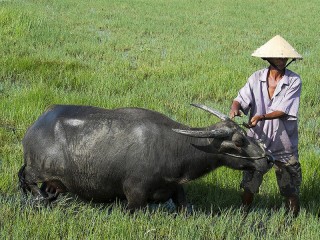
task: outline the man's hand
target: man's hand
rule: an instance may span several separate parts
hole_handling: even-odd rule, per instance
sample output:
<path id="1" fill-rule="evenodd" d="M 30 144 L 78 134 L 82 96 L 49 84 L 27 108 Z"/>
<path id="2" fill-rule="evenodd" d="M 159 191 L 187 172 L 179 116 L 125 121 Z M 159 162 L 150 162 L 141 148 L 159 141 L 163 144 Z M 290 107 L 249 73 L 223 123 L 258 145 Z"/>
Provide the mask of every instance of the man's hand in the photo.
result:
<path id="1" fill-rule="evenodd" d="M 249 123 L 249 127 L 251 128 L 256 126 L 258 123 L 260 121 L 265 119 L 265 115 L 257 115 L 252 118 L 251 119 Z"/>
<path id="2" fill-rule="evenodd" d="M 233 101 L 229 115 L 232 120 L 235 116 L 240 116 L 242 115 L 240 109 L 240 103 L 236 102 L 238 101 Z"/>

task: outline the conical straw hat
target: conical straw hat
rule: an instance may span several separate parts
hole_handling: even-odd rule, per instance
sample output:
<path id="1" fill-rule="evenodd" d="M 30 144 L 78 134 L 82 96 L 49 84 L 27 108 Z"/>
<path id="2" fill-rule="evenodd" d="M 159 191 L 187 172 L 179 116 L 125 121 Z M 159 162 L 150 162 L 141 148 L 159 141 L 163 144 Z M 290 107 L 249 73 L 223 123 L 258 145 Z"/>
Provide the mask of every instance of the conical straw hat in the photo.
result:
<path id="1" fill-rule="evenodd" d="M 279 35 L 277 35 L 274 37 L 266 43 L 259 48 L 254 51 L 251 56 L 263 58 L 285 58 L 298 59 L 302 59 L 302 57 L 286 40 Z"/>

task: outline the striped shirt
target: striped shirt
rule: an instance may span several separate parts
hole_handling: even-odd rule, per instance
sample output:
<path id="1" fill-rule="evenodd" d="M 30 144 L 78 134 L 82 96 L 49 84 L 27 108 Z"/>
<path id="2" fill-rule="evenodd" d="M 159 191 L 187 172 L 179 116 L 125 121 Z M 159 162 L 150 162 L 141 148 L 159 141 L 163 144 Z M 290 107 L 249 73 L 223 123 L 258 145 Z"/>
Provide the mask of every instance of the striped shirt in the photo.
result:
<path id="1" fill-rule="evenodd" d="M 271 99 L 269 98 L 267 81 L 268 67 L 252 74 L 243 88 L 238 92 L 238 96 L 234 100 L 240 103 L 242 111 L 251 118 L 256 115 L 261 115 L 270 113 L 274 111 L 281 111 L 288 114 L 284 117 L 276 119 L 259 121 L 256 126 L 248 130 L 248 136 L 257 139 L 261 139 L 265 145 L 266 148 L 278 161 L 287 162 L 293 154 L 298 158 L 298 125 L 297 121 L 301 89 L 301 81 L 300 76 L 290 70 L 286 69 L 283 77 L 278 83 L 274 93 Z"/>

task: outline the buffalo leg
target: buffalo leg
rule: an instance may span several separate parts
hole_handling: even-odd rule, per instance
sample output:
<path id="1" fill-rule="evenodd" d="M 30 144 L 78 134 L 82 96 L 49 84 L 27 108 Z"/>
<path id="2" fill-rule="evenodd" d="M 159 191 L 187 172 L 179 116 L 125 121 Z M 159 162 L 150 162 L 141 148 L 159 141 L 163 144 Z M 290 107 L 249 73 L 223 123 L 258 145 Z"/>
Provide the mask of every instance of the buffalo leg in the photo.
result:
<path id="1" fill-rule="evenodd" d="M 144 207 L 147 206 L 147 198 L 145 189 L 141 186 L 134 184 L 134 181 L 126 181 L 123 187 L 125 196 L 126 196 L 128 202 L 127 209 L 132 213 L 136 210 Z"/>
<path id="2" fill-rule="evenodd" d="M 54 189 L 49 186 L 48 186 L 46 182 L 42 183 L 42 184 L 40 188 L 41 192 L 45 192 L 48 196 L 48 201 L 51 201 L 49 202 L 56 200 L 59 194 L 60 193 L 54 190 Z"/>
<path id="3" fill-rule="evenodd" d="M 41 200 L 42 202 L 42 200 L 46 201 L 48 197 L 48 195 L 44 192 L 42 192 L 36 183 L 31 183 L 30 182 L 29 187 L 31 190 L 32 195 L 36 197 L 36 200 Z"/>
<path id="4" fill-rule="evenodd" d="M 63 193 L 67 191 L 66 187 L 63 184 L 63 183 L 58 180 L 49 180 L 51 181 L 47 181 L 42 184 L 41 188 L 40 188 L 42 192 L 44 192 L 48 195 L 48 199 L 49 201 L 53 201 L 56 200 L 60 193 Z"/>
<path id="5" fill-rule="evenodd" d="M 26 165 L 24 164 L 20 169 L 18 173 L 19 182 L 19 186 L 24 194 L 26 195 L 28 191 L 29 193 L 31 190 L 26 182 L 25 177 L 25 169 Z"/>
<path id="6" fill-rule="evenodd" d="M 178 211 L 180 211 L 187 207 L 187 202 L 185 194 L 183 187 L 184 186 L 178 185 L 177 185 L 176 189 L 172 196 L 172 200 L 177 207 Z"/>
<path id="7" fill-rule="evenodd" d="M 33 178 L 32 175 L 34 174 L 30 174 L 26 169 L 26 166 L 24 165 L 20 170 L 18 175 L 20 184 L 20 186 L 25 194 L 29 191 L 31 192 L 33 196 L 35 196 L 37 200 L 46 200 L 48 197 L 48 195 L 39 188 L 36 182 Z"/>

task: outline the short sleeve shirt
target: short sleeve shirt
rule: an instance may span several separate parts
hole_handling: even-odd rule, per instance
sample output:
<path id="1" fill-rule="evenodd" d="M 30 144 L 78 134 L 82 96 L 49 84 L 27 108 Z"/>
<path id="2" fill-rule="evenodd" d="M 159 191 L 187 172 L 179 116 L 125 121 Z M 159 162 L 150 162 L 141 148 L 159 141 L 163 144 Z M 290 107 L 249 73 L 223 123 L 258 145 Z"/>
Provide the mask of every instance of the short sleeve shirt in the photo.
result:
<path id="1" fill-rule="evenodd" d="M 254 127 L 248 130 L 248 136 L 257 139 L 261 139 L 265 145 L 266 149 L 277 159 L 275 160 L 286 162 L 293 155 L 298 156 L 298 124 L 297 120 L 299 107 L 301 88 L 302 83 L 299 75 L 287 69 L 285 70 L 285 74 L 279 82 L 271 99 L 269 98 L 267 81 L 268 67 L 252 74 L 243 88 L 239 91 L 238 95 L 234 100 L 240 103 L 242 111 L 251 118 L 256 115 L 267 114 L 274 111 L 282 111 L 288 115 L 285 117 L 276 119 L 261 121 Z"/>

